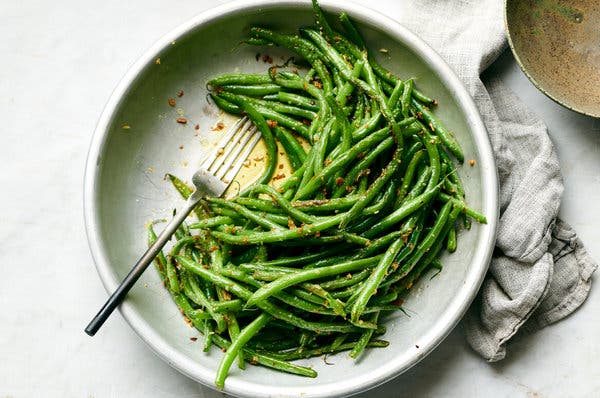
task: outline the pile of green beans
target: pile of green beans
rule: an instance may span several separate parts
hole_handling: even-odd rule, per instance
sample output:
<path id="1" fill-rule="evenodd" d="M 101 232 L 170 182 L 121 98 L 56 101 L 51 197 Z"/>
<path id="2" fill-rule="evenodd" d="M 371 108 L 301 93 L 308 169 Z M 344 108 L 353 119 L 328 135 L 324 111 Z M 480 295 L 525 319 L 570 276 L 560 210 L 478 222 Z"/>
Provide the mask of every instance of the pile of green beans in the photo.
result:
<path id="1" fill-rule="evenodd" d="M 358 358 L 367 347 L 385 347 L 389 343 L 379 338 L 385 331 L 383 313 L 400 309 L 404 298 L 418 278 L 431 269 L 441 269 L 440 252 L 457 250 L 457 229 L 470 227 L 470 218 L 485 224 L 485 217 L 466 205 L 464 190 L 454 162 L 464 162 L 464 155 L 454 137 L 431 110 L 437 103 L 419 91 L 412 80 L 401 80 L 376 62 L 364 45 L 364 41 L 346 14 L 339 15 L 344 34 L 333 29 L 314 0 L 316 27 L 300 29 L 299 35 L 282 34 L 262 27 L 251 27 L 248 43 L 263 46 L 277 45 L 288 49 L 308 64 L 308 70 L 298 71 L 287 66 L 271 67 L 266 74 L 226 74 L 209 81 L 213 101 L 227 113 L 248 115 L 262 133 L 267 145 L 267 165 L 259 180 L 237 196 L 229 199 L 206 197 L 194 211 L 198 220 L 181 225 L 169 252 L 159 254 L 155 261 L 160 275 L 188 323 L 204 334 L 204 351 L 215 345 L 225 352 L 217 372 L 215 384 L 221 389 L 234 360 L 241 369 L 248 362 L 303 376 L 317 377 L 313 369 L 295 364 L 294 360 L 349 350 L 351 358 Z M 277 141 L 285 150 L 294 172 L 276 188 L 269 184 L 277 163 Z M 168 175 L 174 186 L 185 199 L 192 189 L 175 176 Z M 148 239 L 150 244 L 157 238 L 150 223 Z"/>

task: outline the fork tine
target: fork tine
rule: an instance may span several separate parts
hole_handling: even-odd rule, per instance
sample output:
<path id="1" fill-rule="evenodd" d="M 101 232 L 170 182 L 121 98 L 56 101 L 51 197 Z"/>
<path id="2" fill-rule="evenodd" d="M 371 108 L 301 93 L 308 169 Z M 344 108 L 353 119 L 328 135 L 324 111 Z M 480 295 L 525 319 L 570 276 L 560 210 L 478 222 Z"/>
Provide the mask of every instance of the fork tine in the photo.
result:
<path id="1" fill-rule="evenodd" d="M 240 153 L 243 151 L 247 144 L 253 136 L 253 135 L 256 130 L 256 126 L 252 125 L 244 134 L 240 139 L 238 144 L 230 155 L 226 160 L 224 157 L 222 163 L 218 170 L 215 174 L 217 178 L 222 178 L 230 169 L 233 163 L 237 161 L 240 157 Z"/>
<path id="2" fill-rule="evenodd" d="M 217 161 L 212 164 L 208 169 L 211 173 L 216 174 L 221 167 L 228 162 L 230 163 L 234 161 L 236 156 L 239 151 L 233 152 L 238 146 L 243 146 L 245 143 L 244 139 L 248 135 L 253 134 L 249 131 L 253 126 L 252 122 L 248 119 L 245 124 L 238 130 L 234 136 L 229 142 L 221 141 L 222 153 L 217 155 Z"/>
<path id="3" fill-rule="evenodd" d="M 245 116 L 236 122 L 229 130 L 219 141 L 217 145 L 213 151 L 212 150 L 199 167 L 208 170 L 213 164 L 226 147 L 231 141 L 240 128 L 244 123 L 251 123 L 247 116 Z"/>
<path id="4" fill-rule="evenodd" d="M 236 175 L 245 161 L 248 157 L 254 148 L 261 137 L 260 130 L 259 132 L 255 126 L 252 130 L 253 137 L 249 137 L 250 142 L 249 145 L 246 145 L 244 152 L 238 157 L 236 162 L 233 165 L 229 166 L 229 172 L 224 175 L 226 176 L 222 179 L 229 184 Z"/>
<path id="5" fill-rule="evenodd" d="M 234 162 L 241 151 L 252 135 L 252 128 L 255 128 L 249 119 L 236 136 L 227 145 L 223 153 L 209 169 L 210 172 L 220 178 L 226 173 L 227 168 Z M 218 170 L 226 170 L 221 172 Z"/>

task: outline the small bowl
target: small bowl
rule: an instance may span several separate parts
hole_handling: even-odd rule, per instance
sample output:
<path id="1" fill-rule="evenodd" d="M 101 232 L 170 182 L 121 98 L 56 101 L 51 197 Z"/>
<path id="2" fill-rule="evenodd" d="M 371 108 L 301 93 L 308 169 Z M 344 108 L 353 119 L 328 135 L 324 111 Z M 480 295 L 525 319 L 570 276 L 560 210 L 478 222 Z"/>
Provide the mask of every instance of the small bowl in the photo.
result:
<path id="1" fill-rule="evenodd" d="M 600 117 L 600 6 L 597 1 L 565 0 L 549 0 L 539 1 L 505 0 L 505 22 L 510 47 L 521 68 L 534 85 L 554 101 L 574 111 L 597 118 Z"/>
<path id="2" fill-rule="evenodd" d="M 211 128 L 221 116 L 207 102 L 206 81 L 215 75 L 232 71 L 265 72 L 268 66 L 257 53 L 268 54 L 278 63 L 287 58 L 288 52 L 275 48 L 256 48 L 240 44 L 251 25 L 266 24 L 280 31 L 295 32 L 299 26 L 310 24 L 314 20 L 310 2 L 252 0 L 232 2 L 198 15 L 166 35 L 137 61 L 116 88 L 99 120 L 91 145 L 85 175 L 85 218 L 89 244 L 101 279 L 107 291 L 112 292 L 146 247 L 144 223 L 159 218 L 168 218 L 174 207 L 183 203 L 163 177 L 167 172 L 189 179 L 213 133 Z M 423 277 L 405 303 L 410 318 L 399 312 L 386 317 L 388 348 L 369 351 L 356 362 L 343 353 L 330 357 L 299 361 L 318 370 L 319 376 L 314 379 L 285 374 L 257 366 L 249 366 L 243 371 L 233 367 L 226 381 L 225 392 L 233 395 L 251 397 L 317 397 L 348 396 L 386 382 L 416 364 L 437 346 L 457 324 L 475 296 L 486 272 L 494 244 L 498 208 L 496 167 L 487 134 L 475 104 L 457 77 L 435 52 L 416 36 L 391 19 L 360 5 L 338 0 L 322 2 L 326 11 L 337 14 L 343 9 L 356 21 L 371 49 L 387 48 L 388 52 L 376 54 L 383 64 L 404 77 L 414 77 L 422 90 L 435 96 L 440 104 L 436 112 L 456 134 L 468 159 L 475 159 L 475 166 L 463 165 L 460 169 L 470 205 L 484 213 L 490 222 L 460 233 L 458 251 L 441 259 L 446 267 L 436 278 Z M 218 350 L 202 353 L 202 337 L 185 323 L 153 268 L 144 274 L 120 308 L 125 319 L 156 354 L 184 374 L 213 388 L 216 368 L 223 353 Z M 175 122 L 180 116 L 189 120 L 186 125 Z M 176 106 L 169 106 L 168 98 L 175 98 Z M 189 337 L 199 337 L 196 343 Z"/>

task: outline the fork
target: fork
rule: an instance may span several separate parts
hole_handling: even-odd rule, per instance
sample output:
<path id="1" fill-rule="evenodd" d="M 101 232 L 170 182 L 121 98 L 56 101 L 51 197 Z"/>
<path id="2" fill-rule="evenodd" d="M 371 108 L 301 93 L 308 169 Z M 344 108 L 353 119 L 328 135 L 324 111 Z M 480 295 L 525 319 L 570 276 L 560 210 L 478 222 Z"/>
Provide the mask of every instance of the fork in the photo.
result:
<path id="1" fill-rule="evenodd" d="M 114 310 L 119 305 L 142 274 L 201 199 L 206 196 L 219 197 L 223 195 L 240 169 L 246 159 L 261 138 L 261 134 L 247 116 L 237 122 L 222 138 L 211 153 L 205 158 L 199 168 L 193 175 L 192 179 L 194 190 L 189 197 L 181 211 L 175 212 L 172 220 L 167 224 L 162 232 L 137 262 L 85 329 L 87 335 L 94 336 Z"/>

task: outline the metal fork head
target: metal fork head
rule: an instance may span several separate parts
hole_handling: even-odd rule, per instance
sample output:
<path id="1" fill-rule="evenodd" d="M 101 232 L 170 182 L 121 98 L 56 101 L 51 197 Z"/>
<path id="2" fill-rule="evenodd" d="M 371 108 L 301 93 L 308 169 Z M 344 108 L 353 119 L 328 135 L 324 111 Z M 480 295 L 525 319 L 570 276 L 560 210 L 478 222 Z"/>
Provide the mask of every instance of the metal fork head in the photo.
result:
<path id="1" fill-rule="evenodd" d="M 194 174 L 192 180 L 195 190 L 192 196 L 196 197 L 197 195 L 218 197 L 222 196 L 260 139 L 261 134 L 251 121 L 246 117 L 242 117 L 221 139 L 215 149 L 211 151 Z"/>

